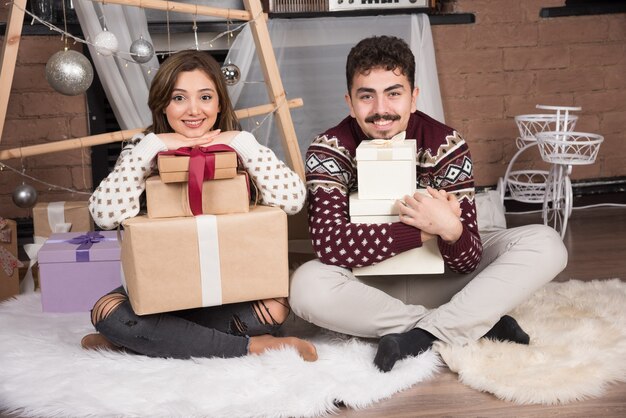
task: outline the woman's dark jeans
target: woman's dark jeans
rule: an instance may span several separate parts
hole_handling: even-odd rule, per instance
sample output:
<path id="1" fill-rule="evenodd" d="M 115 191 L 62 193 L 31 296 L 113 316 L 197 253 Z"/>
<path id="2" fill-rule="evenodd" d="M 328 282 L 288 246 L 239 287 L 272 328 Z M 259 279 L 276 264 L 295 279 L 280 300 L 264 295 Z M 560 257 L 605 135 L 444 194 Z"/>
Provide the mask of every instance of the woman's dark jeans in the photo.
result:
<path id="1" fill-rule="evenodd" d="M 262 324 L 254 311 L 252 302 L 247 302 L 218 306 L 139 316 L 133 310 L 123 287 L 120 287 L 109 293 L 119 293 L 126 296 L 126 300 L 116 307 L 110 314 L 95 325 L 95 329 L 115 344 L 137 353 L 152 357 L 187 359 L 191 357 L 238 357 L 248 354 L 249 336 L 276 333 L 281 325 Z"/>

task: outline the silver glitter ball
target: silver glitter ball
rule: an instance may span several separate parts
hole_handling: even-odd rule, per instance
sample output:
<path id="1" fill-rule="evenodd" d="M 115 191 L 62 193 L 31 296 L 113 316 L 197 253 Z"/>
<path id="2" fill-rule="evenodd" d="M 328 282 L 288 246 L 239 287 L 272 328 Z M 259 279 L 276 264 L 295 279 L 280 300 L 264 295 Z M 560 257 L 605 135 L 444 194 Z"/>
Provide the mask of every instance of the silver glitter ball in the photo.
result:
<path id="1" fill-rule="evenodd" d="M 241 73 L 239 67 L 231 63 L 229 63 L 222 66 L 221 68 L 225 81 L 227 85 L 234 85 L 238 83 L 241 77 Z"/>
<path id="2" fill-rule="evenodd" d="M 29 185 L 23 184 L 18 186 L 17 186 L 12 195 L 12 199 L 15 205 L 21 208 L 31 208 L 36 204 L 38 196 L 36 189 Z"/>
<path id="3" fill-rule="evenodd" d="M 138 63 L 142 64 L 147 62 L 151 60 L 154 54 L 154 49 L 151 43 L 141 37 L 131 43 L 130 49 L 130 53 L 133 60 Z"/>
<path id="4" fill-rule="evenodd" d="M 48 61 L 45 68 L 46 78 L 49 84 L 58 92 L 65 95 L 72 96 L 78 95 L 84 93 L 92 83 L 94 75 L 92 65 L 86 57 L 77 51 L 71 50 L 63 50 L 54 54 Z"/>
<path id="5" fill-rule="evenodd" d="M 119 44 L 117 39 L 115 35 L 104 28 L 104 31 L 99 33 L 94 40 L 94 44 L 97 52 L 104 56 L 109 56 L 117 52 Z"/>

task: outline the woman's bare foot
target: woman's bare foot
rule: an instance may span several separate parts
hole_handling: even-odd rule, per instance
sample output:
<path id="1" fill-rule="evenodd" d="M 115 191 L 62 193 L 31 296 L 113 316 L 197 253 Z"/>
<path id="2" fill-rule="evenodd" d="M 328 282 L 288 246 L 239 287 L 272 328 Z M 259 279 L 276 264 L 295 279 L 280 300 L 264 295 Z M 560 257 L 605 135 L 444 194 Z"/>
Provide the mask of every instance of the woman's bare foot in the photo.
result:
<path id="1" fill-rule="evenodd" d="M 315 346 L 310 342 L 294 337 L 275 337 L 268 334 L 264 335 L 250 337 L 249 353 L 254 354 L 260 354 L 269 349 L 279 349 L 285 346 L 294 347 L 305 361 L 316 361 L 318 357 Z"/>

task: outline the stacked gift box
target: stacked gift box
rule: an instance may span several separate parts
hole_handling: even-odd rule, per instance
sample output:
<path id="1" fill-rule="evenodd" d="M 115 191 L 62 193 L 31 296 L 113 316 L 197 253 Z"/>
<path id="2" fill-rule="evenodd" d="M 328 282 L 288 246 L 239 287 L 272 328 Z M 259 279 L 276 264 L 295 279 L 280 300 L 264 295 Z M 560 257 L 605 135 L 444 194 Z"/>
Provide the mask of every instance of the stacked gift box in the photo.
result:
<path id="1" fill-rule="evenodd" d="M 121 255 L 125 285 L 134 311 L 139 315 L 285 296 L 288 294 L 287 235 L 287 215 L 281 209 L 257 205 L 250 206 L 250 184 L 246 173 L 237 171 L 237 156 L 233 149 L 222 145 L 200 148 L 184 148 L 158 155 L 159 175 L 148 179 L 146 185 L 147 215 L 134 217 L 123 222 L 124 232 Z"/>
<path id="2" fill-rule="evenodd" d="M 33 209 L 34 244 L 25 244 L 24 248 L 30 259 L 30 264 L 22 285 L 23 291 L 28 291 L 34 288 L 40 288 L 41 292 L 42 309 L 46 312 L 88 312 L 100 296 L 121 285 L 120 245 L 116 232 L 94 232 L 94 223 L 89 211 L 87 201 L 61 201 L 59 202 L 38 203 Z"/>
<path id="3" fill-rule="evenodd" d="M 417 191 L 425 194 L 425 190 L 416 190 L 416 141 L 399 136 L 389 140 L 374 140 L 362 141 L 357 148 L 356 153 L 358 184 L 358 191 L 350 195 L 349 205 L 350 221 L 354 223 L 387 223 L 399 221 L 396 201 L 407 195 L 412 195 Z M 438 274 L 444 272 L 444 264 L 435 239 L 426 242 L 420 247 L 403 252 L 379 263 L 363 267 L 353 268 L 353 273 L 357 276 L 413 274 Z"/>

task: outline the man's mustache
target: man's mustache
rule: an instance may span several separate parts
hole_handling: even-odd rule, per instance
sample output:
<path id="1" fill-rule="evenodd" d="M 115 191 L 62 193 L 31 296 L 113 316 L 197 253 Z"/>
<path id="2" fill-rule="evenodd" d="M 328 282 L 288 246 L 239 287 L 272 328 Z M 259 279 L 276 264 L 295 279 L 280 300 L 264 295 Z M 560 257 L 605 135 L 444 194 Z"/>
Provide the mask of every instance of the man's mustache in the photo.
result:
<path id="1" fill-rule="evenodd" d="M 400 115 L 383 114 L 383 115 L 376 113 L 376 114 L 369 116 L 365 119 L 365 122 L 370 123 L 377 122 L 375 121 L 382 120 L 394 121 L 400 119 Z"/>

